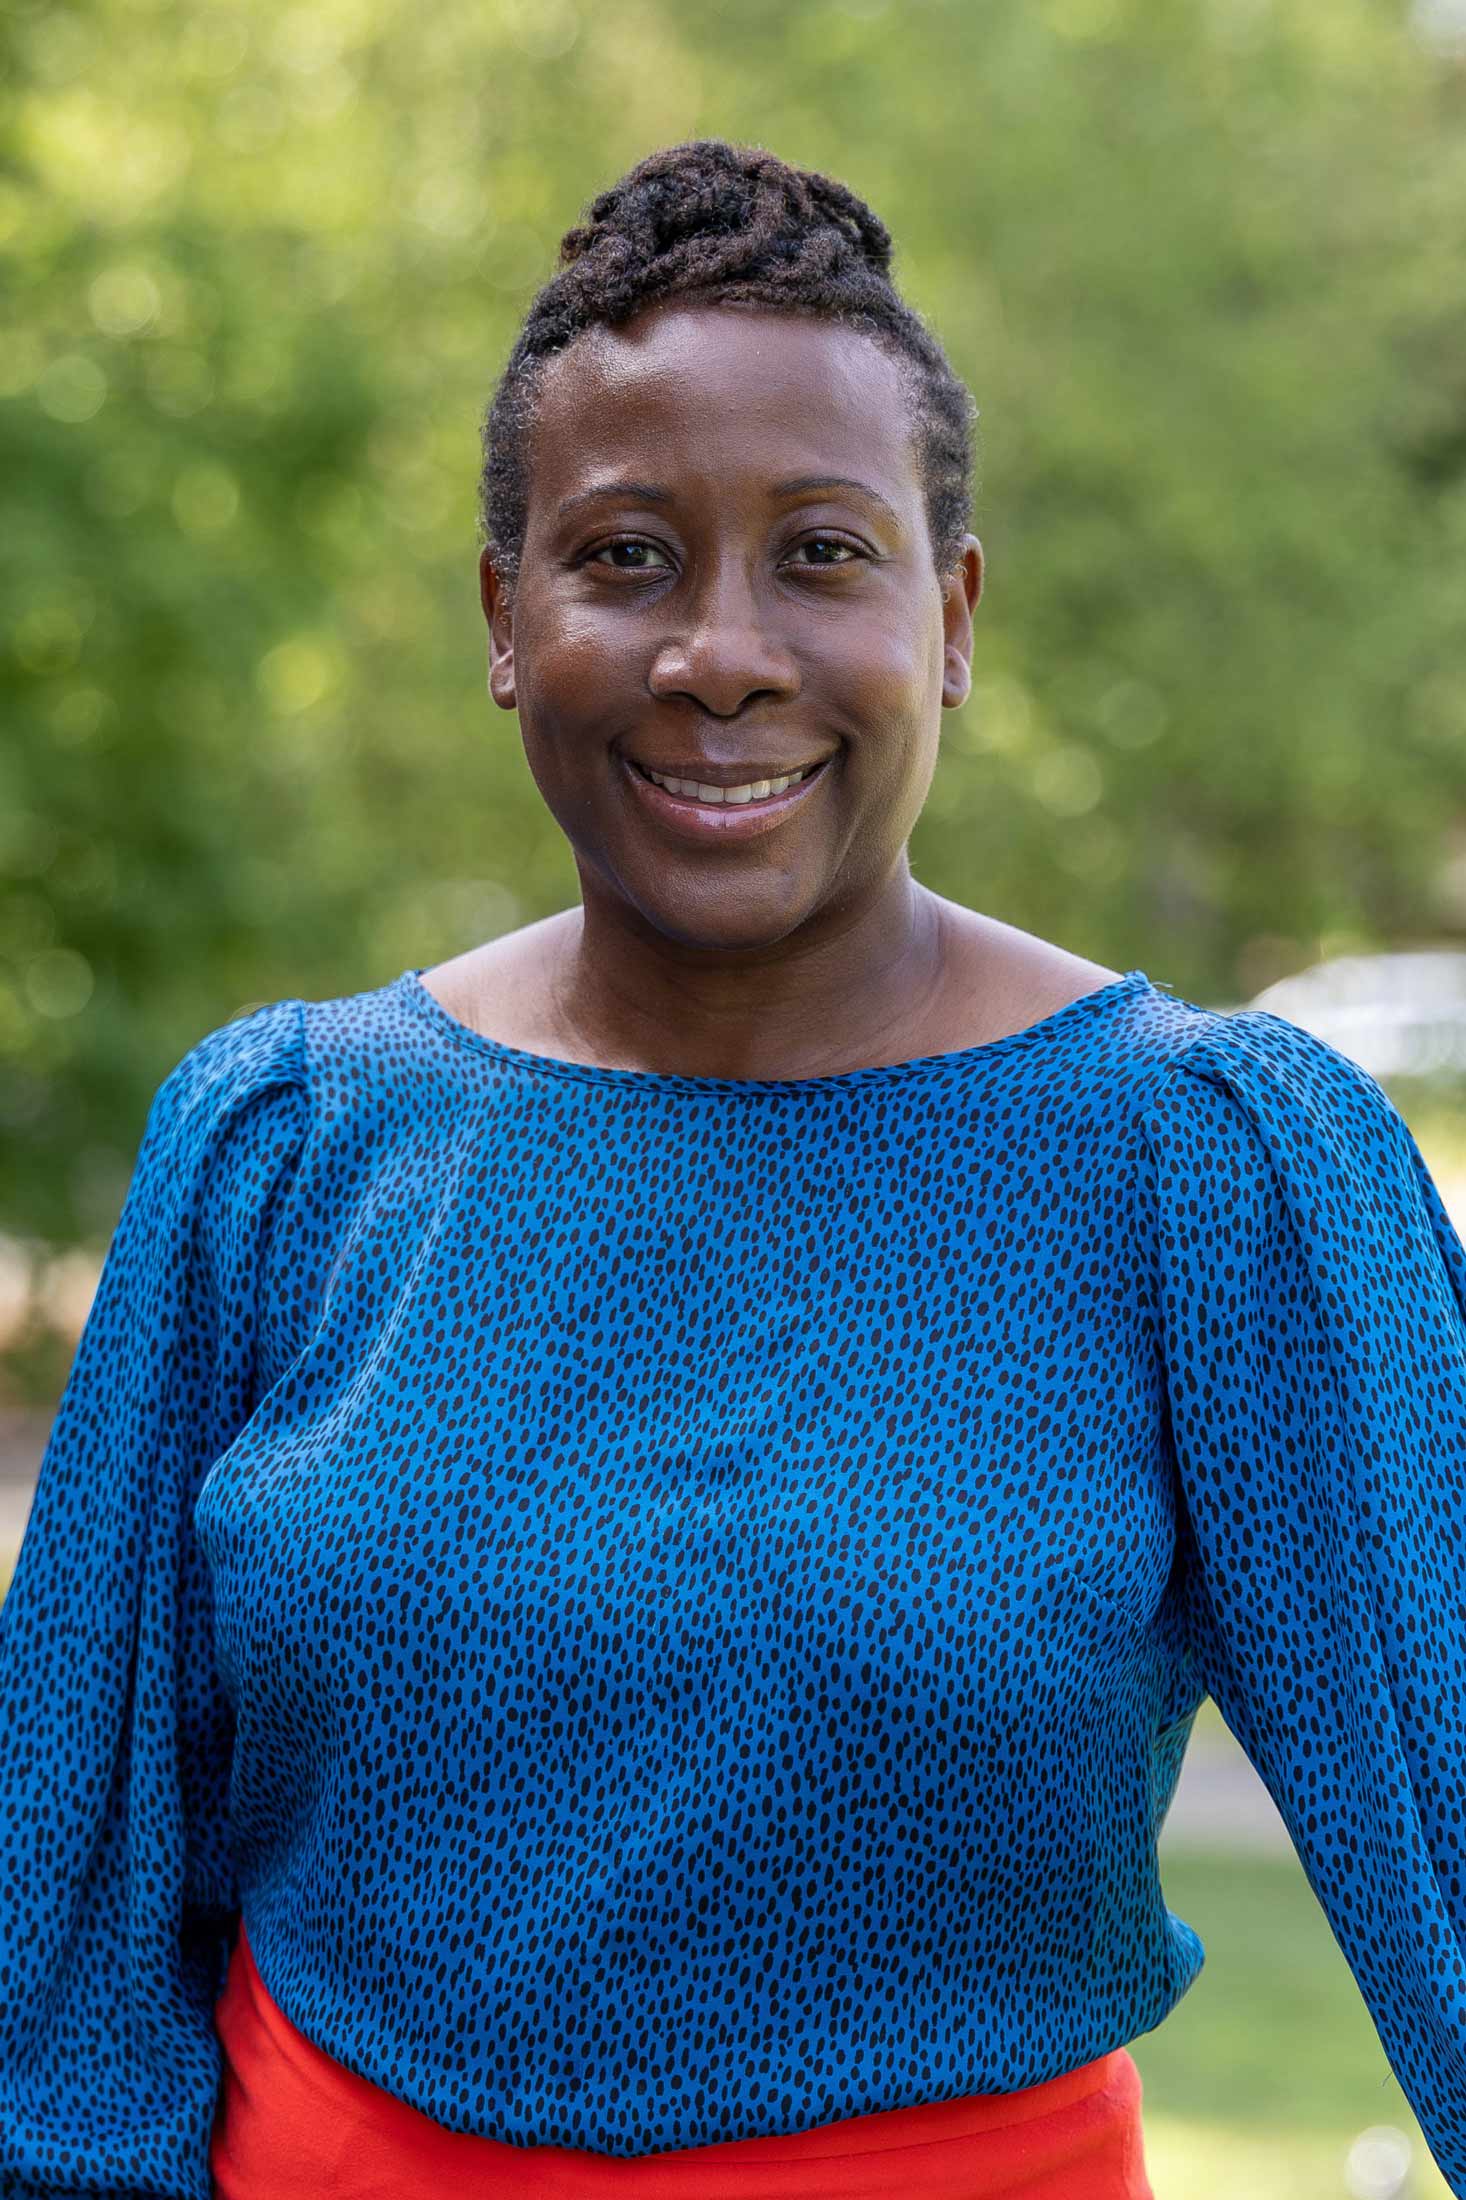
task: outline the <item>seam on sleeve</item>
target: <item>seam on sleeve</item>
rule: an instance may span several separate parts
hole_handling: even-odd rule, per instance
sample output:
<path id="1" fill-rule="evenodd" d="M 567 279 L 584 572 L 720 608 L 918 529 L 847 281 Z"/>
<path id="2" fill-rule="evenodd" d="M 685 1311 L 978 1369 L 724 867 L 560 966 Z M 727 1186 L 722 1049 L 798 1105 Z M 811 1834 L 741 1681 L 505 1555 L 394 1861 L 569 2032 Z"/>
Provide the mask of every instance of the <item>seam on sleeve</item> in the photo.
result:
<path id="1" fill-rule="evenodd" d="M 273 1271 L 276 1235 L 299 1176 L 310 1140 L 315 1106 L 306 1053 L 306 1014 L 304 1001 L 296 1001 L 294 1100 L 295 1151 L 288 1164 L 283 1165 L 272 1187 L 265 1212 L 261 1220 L 255 1298 L 255 1326 L 257 1342 L 264 1335 L 259 1294 Z M 252 1384 L 252 1409 L 259 1401 L 257 1363 Z"/>
<path id="2" fill-rule="evenodd" d="M 1134 1133 L 1139 1148 L 1136 1165 L 1135 1206 L 1149 1241 L 1140 1265 L 1145 1294 L 1143 1310 L 1152 1344 L 1158 1352 L 1161 1344 L 1160 1308 L 1158 1284 L 1159 1238 L 1161 1219 L 1158 1180 L 1161 1151 L 1152 1127 L 1153 1112 L 1189 1065 L 1191 1056 L 1210 1036 L 1208 1024 L 1203 1023 L 1186 1035 L 1182 1043 L 1160 1063 L 1146 1080 L 1134 1116 Z"/>

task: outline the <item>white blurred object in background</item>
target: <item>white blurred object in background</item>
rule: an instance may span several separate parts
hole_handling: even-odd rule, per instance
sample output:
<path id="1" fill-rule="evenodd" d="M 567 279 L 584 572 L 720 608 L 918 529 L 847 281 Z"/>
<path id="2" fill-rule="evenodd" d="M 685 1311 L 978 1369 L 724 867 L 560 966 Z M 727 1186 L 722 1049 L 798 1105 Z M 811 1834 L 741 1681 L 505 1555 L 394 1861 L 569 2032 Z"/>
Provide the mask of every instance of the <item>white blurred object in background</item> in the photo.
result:
<path id="1" fill-rule="evenodd" d="M 1413 27 L 1424 42 L 1449 55 L 1466 54 L 1466 0 L 1414 0 L 1411 12 Z"/>
<path id="2" fill-rule="evenodd" d="M 1351 2144 L 1345 2163 L 1346 2188 L 1352 2200 L 1407 2200 L 1411 2187 L 1412 2146 L 1406 2134 L 1395 2127 L 1380 2125 L 1362 2131 Z"/>
<path id="3" fill-rule="evenodd" d="M 1466 952 L 1441 949 L 1340 958 L 1322 963 L 1268 986 L 1247 1005 L 1286 1017 L 1347 1054 L 1380 1081 L 1395 1075 L 1423 1076 L 1466 1071 Z"/>

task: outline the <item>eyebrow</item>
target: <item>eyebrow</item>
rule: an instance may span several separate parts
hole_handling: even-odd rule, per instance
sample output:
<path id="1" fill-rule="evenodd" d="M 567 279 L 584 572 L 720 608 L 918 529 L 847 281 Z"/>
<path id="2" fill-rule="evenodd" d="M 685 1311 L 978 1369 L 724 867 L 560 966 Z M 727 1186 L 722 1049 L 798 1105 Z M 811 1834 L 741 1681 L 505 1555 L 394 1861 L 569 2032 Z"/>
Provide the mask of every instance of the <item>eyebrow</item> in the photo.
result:
<path id="1" fill-rule="evenodd" d="M 793 497 L 826 490 L 842 490 L 852 491 L 867 500 L 884 514 L 893 526 L 901 528 L 904 524 L 895 507 L 879 492 L 870 485 L 854 478 L 829 475 L 809 475 L 790 479 L 775 485 L 774 494 L 779 497 Z"/>
<path id="2" fill-rule="evenodd" d="M 592 487 L 563 499 L 558 508 L 558 515 L 562 517 L 588 504 L 611 498 L 621 501 L 663 504 L 672 501 L 672 492 L 665 487 L 633 480 L 618 480 Z"/>
<path id="3" fill-rule="evenodd" d="M 805 475 L 774 484 L 772 495 L 782 500 L 821 491 L 838 490 L 853 491 L 881 511 L 893 526 L 901 528 L 904 524 L 894 505 L 872 486 L 855 478 L 830 475 Z M 635 480 L 619 480 L 597 485 L 561 500 L 557 515 L 562 518 L 589 504 L 609 499 L 663 505 L 674 502 L 674 493 L 665 486 Z"/>

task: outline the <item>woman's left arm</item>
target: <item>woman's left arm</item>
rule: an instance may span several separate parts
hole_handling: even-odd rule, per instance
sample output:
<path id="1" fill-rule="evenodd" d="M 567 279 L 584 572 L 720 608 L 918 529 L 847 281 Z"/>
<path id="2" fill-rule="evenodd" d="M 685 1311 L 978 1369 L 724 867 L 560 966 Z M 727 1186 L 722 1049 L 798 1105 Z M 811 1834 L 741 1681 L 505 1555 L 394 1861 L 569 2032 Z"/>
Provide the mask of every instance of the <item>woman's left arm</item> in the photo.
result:
<path id="1" fill-rule="evenodd" d="M 1212 1018 L 1161 1079 L 1143 1117 L 1155 1218 L 1155 1313 L 1177 1470 L 1186 1634 L 1200 1678 L 1271 1793 L 1451 2191 L 1466 2200 L 1466 1254 L 1409 1129 L 1377 1083 L 1343 1055 L 1281 1018 L 1246 1010 Z"/>

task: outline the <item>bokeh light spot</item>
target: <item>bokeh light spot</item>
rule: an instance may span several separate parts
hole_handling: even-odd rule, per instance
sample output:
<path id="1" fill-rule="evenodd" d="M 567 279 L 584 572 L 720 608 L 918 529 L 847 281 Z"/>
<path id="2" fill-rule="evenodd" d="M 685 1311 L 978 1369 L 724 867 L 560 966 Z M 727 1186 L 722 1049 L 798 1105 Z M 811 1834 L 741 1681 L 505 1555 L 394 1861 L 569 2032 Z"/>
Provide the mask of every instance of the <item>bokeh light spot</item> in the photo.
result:
<path id="1" fill-rule="evenodd" d="M 303 635 L 290 638 L 270 651 L 261 661 L 257 669 L 258 685 L 268 705 L 278 715 L 298 715 L 323 699 L 336 686 L 340 675 L 339 661 L 331 644 L 319 636 Z"/>
<path id="2" fill-rule="evenodd" d="M 70 424 L 82 423 L 94 417 L 106 399 L 108 387 L 107 377 L 95 361 L 80 353 L 67 353 L 55 359 L 42 369 L 36 384 L 37 396 L 42 409 L 55 420 Z"/>
<path id="3" fill-rule="evenodd" d="M 182 531 L 192 539 L 207 540 L 226 532 L 232 525 L 239 511 L 240 495 L 238 484 L 227 468 L 213 461 L 200 461 L 184 469 L 175 483 L 171 500 L 174 514 Z"/>
<path id="4" fill-rule="evenodd" d="M 26 997 L 37 1014 L 54 1021 L 70 1018 L 84 1009 L 95 988 L 95 977 L 90 963 L 76 950 L 60 946 L 43 950 L 26 964 L 22 978 Z"/>
<path id="5" fill-rule="evenodd" d="M 93 280 L 88 291 L 89 308 L 95 325 L 106 335 L 119 338 L 137 334 L 151 326 L 161 310 L 161 294 L 156 280 L 146 269 L 133 265 L 119 265 L 104 271 Z"/>

